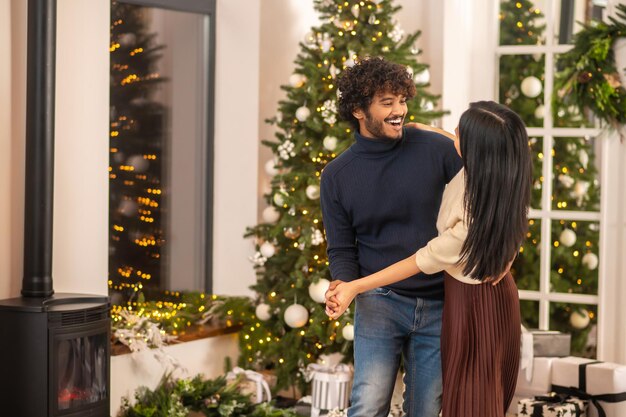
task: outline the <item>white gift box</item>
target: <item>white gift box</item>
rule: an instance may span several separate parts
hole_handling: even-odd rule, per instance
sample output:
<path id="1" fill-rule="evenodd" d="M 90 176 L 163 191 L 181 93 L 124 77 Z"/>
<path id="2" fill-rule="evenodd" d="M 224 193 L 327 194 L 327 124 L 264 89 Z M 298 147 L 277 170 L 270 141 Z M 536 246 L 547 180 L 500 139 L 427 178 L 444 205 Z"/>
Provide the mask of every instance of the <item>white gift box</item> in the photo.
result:
<path id="1" fill-rule="evenodd" d="M 550 358 L 542 357 L 532 359 L 532 373 L 530 379 L 526 369 L 520 369 L 518 376 L 514 397 L 507 411 L 511 414 L 516 414 L 519 400 L 526 398 L 537 396 L 546 396 L 551 390 L 551 381 L 552 363 L 557 358 Z"/>
<path id="2" fill-rule="evenodd" d="M 239 384 L 240 392 L 246 395 L 250 395 L 251 399 L 254 403 L 269 402 L 271 399 L 271 393 L 269 385 L 262 374 L 251 370 L 245 370 L 236 366 L 233 370 L 226 375 L 227 381 L 232 381 L 238 378 L 244 379 Z"/>
<path id="3" fill-rule="evenodd" d="M 312 382 L 312 392 L 311 417 L 315 417 L 319 416 L 321 410 L 346 409 L 349 404 L 350 389 L 352 378 L 352 373 L 350 369 L 347 365 L 343 364 L 331 367 L 318 364 L 311 364 L 306 368 L 307 379 Z"/>
<path id="4" fill-rule="evenodd" d="M 575 357 L 556 358 L 552 364 L 552 390 L 558 393 L 565 393 L 589 400 L 589 417 L 602 417 L 603 413 L 597 409 L 602 407 L 605 417 L 626 417 L 626 366 L 612 363 L 600 362 L 595 360 Z"/>
<path id="5" fill-rule="evenodd" d="M 551 383 L 552 364 L 558 358 L 539 357 L 533 358 L 532 375 L 530 380 L 525 370 L 521 369 L 518 376 L 515 395 L 522 395 L 528 397 L 539 395 L 545 395 L 551 391 Z"/>

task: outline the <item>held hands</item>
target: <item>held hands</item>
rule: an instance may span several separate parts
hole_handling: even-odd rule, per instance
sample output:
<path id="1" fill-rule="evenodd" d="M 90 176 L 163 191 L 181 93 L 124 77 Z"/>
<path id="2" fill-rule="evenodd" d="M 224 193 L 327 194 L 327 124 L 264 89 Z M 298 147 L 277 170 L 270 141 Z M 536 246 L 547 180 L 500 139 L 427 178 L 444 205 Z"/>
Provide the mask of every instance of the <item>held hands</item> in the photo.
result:
<path id="1" fill-rule="evenodd" d="M 339 318 L 344 313 L 358 293 L 357 292 L 353 283 L 351 282 L 344 282 L 339 280 L 331 281 L 329 288 L 326 292 L 326 313 L 330 318 L 335 319 Z"/>

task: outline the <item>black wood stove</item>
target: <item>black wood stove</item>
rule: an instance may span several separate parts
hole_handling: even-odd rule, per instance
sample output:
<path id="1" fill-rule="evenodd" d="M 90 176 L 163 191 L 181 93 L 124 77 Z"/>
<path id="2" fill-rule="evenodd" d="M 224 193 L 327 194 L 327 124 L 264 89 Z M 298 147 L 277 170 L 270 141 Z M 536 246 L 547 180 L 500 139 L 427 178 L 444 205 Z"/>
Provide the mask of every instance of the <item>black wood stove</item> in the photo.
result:
<path id="1" fill-rule="evenodd" d="M 0 301 L 0 417 L 110 417 L 110 304 L 107 296 L 75 294 L 54 294 L 52 282 L 52 247 L 54 147 L 54 129 L 56 13 L 56 0 L 28 0 L 26 168 L 26 181 L 24 255 L 24 271 L 21 297 Z"/>

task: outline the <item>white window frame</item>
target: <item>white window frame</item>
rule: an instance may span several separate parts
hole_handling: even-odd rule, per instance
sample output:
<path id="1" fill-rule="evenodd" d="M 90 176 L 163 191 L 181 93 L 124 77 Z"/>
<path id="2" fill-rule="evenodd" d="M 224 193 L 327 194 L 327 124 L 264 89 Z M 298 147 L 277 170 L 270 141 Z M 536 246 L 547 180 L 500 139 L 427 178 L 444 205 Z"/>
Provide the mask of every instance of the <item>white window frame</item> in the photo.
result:
<path id="1" fill-rule="evenodd" d="M 505 45 L 496 47 L 496 90 L 499 85 L 499 64 L 501 56 L 510 55 L 523 55 L 542 54 L 545 58 L 543 95 L 545 112 L 543 127 L 527 128 L 529 137 L 543 137 L 543 156 L 542 175 L 544 179 L 542 184 L 541 209 L 530 209 L 529 218 L 541 221 L 540 264 L 540 281 L 539 290 L 519 290 L 520 300 L 539 301 L 539 329 L 548 330 L 550 323 L 550 302 L 560 302 L 578 304 L 596 305 L 598 309 L 597 318 L 598 333 L 597 342 L 597 351 L 600 355 L 602 341 L 602 316 L 601 312 L 603 304 L 602 283 L 605 279 L 605 263 L 600 262 L 598 273 L 598 295 L 550 292 L 550 280 L 552 249 L 552 224 L 554 220 L 579 221 L 589 221 L 598 222 L 600 226 L 599 259 L 605 260 L 607 243 L 603 239 L 605 235 L 605 193 L 604 185 L 608 183 L 606 176 L 608 159 L 604 150 L 605 144 L 601 141 L 602 151 L 599 155 L 600 159 L 597 163 L 600 168 L 601 193 L 600 211 L 584 211 L 554 210 L 552 206 L 553 179 L 553 162 L 552 149 L 556 137 L 598 137 L 602 129 L 588 128 L 554 128 L 551 108 L 552 94 L 554 89 L 555 55 L 567 52 L 573 46 L 555 43 L 555 13 L 558 0 L 545 0 L 547 7 L 543 11 L 545 18 L 545 42 L 541 45 Z M 500 2 L 496 1 L 498 9 Z"/>
<path id="2" fill-rule="evenodd" d="M 521 299 L 543 302 L 544 306 L 540 311 L 542 328 L 546 328 L 549 323 L 549 302 L 573 302 L 598 305 L 597 334 L 597 356 L 599 360 L 626 363 L 626 327 L 621 323 L 626 314 L 626 141 L 620 142 L 619 135 L 614 132 L 604 132 L 599 139 L 603 141 L 601 157 L 597 160 L 600 171 L 601 190 L 600 211 L 589 218 L 581 212 L 558 211 L 558 217 L 565 219 L 600 220 L 600 238 L 598 295 L 568 295 L 565 301 L 559 293 L 549 293 L 549 283 L 537 291 L 520 291 Z M 442 24 L 436 28 L 441 33 L 442 75 L 442 108 L 449 110 L 450 114 L 443 117 L 442 126 L 451 132 L 457 124 L 460 116 L 470 102 L 482 100 L 497 100 L 499 57 L 505 53 L 529 54 L 528 46 L 498 46 L 500 0 L 442 0 L 441 5 Z M 554 137 L 566 137 L 574 132 L 569 129 L 556 129 L 532 128 L 528 134 L 546 137 L 552 142 Z M 531 48 L 532 54 L 538 51 L 557 53 L 565 52 L 572 46 L 548 44 Z M 550 77 L 544 91 L 552 91 L 553 73 L 549 71 Z M 548 216 L 541 210 L 533 210 L 531 217 Z M 547 257 L 541 274 L 545 275 L 550 270 Z M 624 0 L 609 0 L 607 10 L 611 13 L 612 5 Z M 586 132 L 577 128 L 575 134 L 596 133 L 596 129 Z M 550 28 L 545 30 L 553 30 L 552 11 L 545 10 L 550 13 Z M 552 165 L 544 167 L 544 173 L 551 174 Z M 544 101 L 548 107 L 551 101 L 544 92 Z M 545 65 L 554 65 L 553 59 Z M 546 112 L 549 117 L 551 113 L 546 106 Z M 551 218 L 546 217 L 547 224 L 551 222 Z M 546 150 L 552 145 L 544 144 Z M 550 230 L 546 228 L 542 235 Z"/>

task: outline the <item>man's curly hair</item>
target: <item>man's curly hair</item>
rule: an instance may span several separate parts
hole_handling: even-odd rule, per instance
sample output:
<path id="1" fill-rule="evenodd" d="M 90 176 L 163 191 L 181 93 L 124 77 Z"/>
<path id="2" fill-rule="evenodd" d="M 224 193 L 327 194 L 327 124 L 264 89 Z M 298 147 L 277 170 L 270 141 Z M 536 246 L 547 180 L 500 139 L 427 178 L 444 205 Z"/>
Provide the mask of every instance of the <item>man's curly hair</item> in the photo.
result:
<path id="1" fill-rule="evenodd" d="M 339 94 L 338 103 L 338 112 L 341 118 L 349 122 L 358 130 L 359 124 L 357 119 L 353 116 L 353 112 L 359 109 L 367 112 L 369 107 L 377 93 L 383 93 L 387 92 L 398 95 L 404 95 L 408 100 L 416 95 L 416 88 L 412 78 L 405 66 L 387 61 L 381 57 L 372 57 L 360 61 L 353 66 L 345 69 L 338 79 L 337 85 Z"/>

